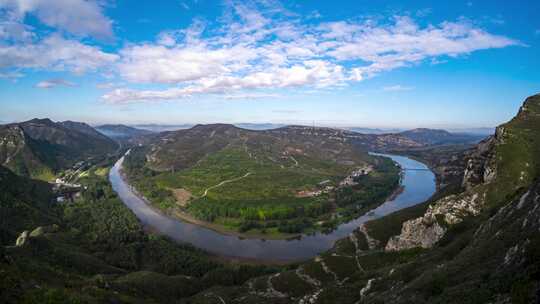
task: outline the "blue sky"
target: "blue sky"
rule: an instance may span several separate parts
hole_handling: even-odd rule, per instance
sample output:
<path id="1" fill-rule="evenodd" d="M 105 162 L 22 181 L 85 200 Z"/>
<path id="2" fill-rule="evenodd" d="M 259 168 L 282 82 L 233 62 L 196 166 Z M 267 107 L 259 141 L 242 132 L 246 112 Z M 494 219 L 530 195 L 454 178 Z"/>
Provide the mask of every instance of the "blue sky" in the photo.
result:
<path id="1" fill-rule="evenodd" d="M 539 1 L 273 1 L 212 1 L 206 0 L 164 1 L 0 0 L 0 122 L 20 121 L 37 117 L 49 117 L 54 120 L 77 120 L 92 123 L 162 124 L 264 122 L 390 128 L 434 127 L 449 128 L 492 127 L 512 118 L 525 97 L 540 92 L 540 19 L 536 17 L 540 7 Z"/>

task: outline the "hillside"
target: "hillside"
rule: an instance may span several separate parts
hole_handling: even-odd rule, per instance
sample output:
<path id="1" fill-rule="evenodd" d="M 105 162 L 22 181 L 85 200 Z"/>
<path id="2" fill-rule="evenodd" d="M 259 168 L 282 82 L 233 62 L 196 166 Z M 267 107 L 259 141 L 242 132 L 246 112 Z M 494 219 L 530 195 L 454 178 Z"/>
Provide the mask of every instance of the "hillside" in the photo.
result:
<path id="1" fill-rule="evenodd" d="M 330 215 L 340 213 L 343 220 L 382 202 L 398 184 L 398 169 L 388 160 L 370 156 L 342 137 L 340 130 L 322 129 L 313 130 L 295 126 L 263 131 L 246 130 L 230 125 L 216 124 L 212 125 L 198 125 L 190 129 L 163 133 L 156 137 L 150 145 L 133 149 L 126 161 L 126 172 L 131 182 L 157 207 L 173 215 L 189 220 L 186 215 L 217 224 L 225 230 L 268 233 L 267 237 L 275 237 L 277 232 L 294 233 L 323 226 L 330 227 L 338 223 Z"/>
<path id="2" fill-rule="evenodd" d="M 7 245 L 15 241 L 18 234 L 29 226 L 36 225 L 45 225 L 54 223 L 56 214 L 52 210 L 53 194 L 51 185 L 45 182 L 32 180 L 16 175 L 4 167 L 0 166 L 0 217 L 2 220 L 0 223 L 0 244 Z"/>
<path id="3" fill-rule="evenodd" d="M 214 261 L 205 253 L 190 246 L 177 244 L 163 237 L 146 233 L 134 214 L 129 211 L 115 195 L 102 172 L 106 167 L 90 167 L 77 182 L 84 185 L 81 196 L 69 203 L 53 203 L 50 184 L 18 176 L 0 166 L 0 299 L 1 303 L 171 303 L 216 285 L 222 286 L 240 284 L 252 277 L 277 271 L 272 267 L 243 265 L 235 266 L 227 265 Z"/>
<path id="4" fill-rule="evenodd" d="M 50 180 L 55 173 L 72 166 L 79 161 L 113 152 L 117 149 L 117 144 L 84 123 L 68 122 L 55 123 L 48 119 L 34 119 L 29 121 L 0 126 L 0 163 L 18 174 L 29 176 L 46 180 Z"/>
<path id="5" fill-rule="evenodd" d="M 540 258 L 540 175 L 538 161 L 540 157 L 540 94 L 526 99 L 515 118 L 497 128 L 496 134 L 482 142 L 464 156 L 467 164 L 462 172 L 462 179 L 444 188 L 427 202 L 366 223 L 347 238 L 341 240 L 329 251 L 293 270 L 254 279 L 238 288 L 213 288 L 193 297 L 189 303 L 213 303 L 211 297 L 220 297 L 227 303 L 480 303 L 535 303 L 539 302 Z"/>

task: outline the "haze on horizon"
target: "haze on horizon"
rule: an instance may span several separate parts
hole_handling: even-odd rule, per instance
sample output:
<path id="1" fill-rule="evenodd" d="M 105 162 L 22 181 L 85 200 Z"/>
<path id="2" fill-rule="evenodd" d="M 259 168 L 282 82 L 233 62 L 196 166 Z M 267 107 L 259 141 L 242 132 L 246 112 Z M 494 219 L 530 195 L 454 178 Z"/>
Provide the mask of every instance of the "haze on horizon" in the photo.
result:
<path id="1" fill-rule="evenodd" d="M 110 1 L 0 0 L 0 123 L 28 120 L 35 117 L 89 122 L 94 125 L 108 123 L 142 124 L 251 123 L 295 124 L 341 127 L 398 128 L 403 129 L 419 127 L 462 129 L 493 127 L 511 118 L 522 99 L 537 92 L 540 81 L 538 47 L 540 40 L 540 21 L 534 14 L 540 10 L 540 3 L 533 1 L 454 1 L 450 4 L 431 3 L 427 1 L 387 1 L 376 3 L 368 1 L 340 1 L 330 4 L 325 1 L 293 2 L 265 1 L 162 1 L 158 4 Z"/>

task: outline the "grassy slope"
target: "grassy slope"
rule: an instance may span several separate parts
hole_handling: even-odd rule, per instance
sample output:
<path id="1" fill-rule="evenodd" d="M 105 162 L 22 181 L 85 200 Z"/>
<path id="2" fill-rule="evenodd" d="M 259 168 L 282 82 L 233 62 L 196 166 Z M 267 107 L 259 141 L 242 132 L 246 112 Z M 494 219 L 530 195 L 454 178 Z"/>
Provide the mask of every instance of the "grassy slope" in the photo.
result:
<path id="1" fill-rule="evenodd" d="M 540 174 L 540 95 L 535 95 L 527 99 L 517 116 L 507 123 L 498 128 L 501 134 L 498 138 L 499 142 L 494 149 L 497 156 L 495 160 L 495 165 L 497 169 L 497 175 L 495 181 L 486 189 L 488 202 L 493 205 L 497 205 L 511 198 L 517 191 L 530 185 L 535 178 Z"/>

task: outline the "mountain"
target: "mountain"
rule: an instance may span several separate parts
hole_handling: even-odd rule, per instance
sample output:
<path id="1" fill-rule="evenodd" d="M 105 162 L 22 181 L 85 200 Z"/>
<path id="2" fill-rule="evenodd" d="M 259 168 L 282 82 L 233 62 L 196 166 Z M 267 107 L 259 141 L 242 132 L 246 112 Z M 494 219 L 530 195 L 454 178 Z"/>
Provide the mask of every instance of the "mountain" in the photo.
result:
<path id="1" fill-rule="evenodd" d="M 71 167 L 75 163 L 79 161 L 113 152 L 117 149 L 117 145 L 114 141 L 99 133 L 86 124 L 67 121 L 56 123 L 48 119 L 33 119 L 28 121 L 0 126 L 0 163 L 18 174 L 30 176 L 47 180 L 51 179 L 55 172 Z"/>
<path id="2" fill-rule="evenodd" d="M 124 172 L 134 187 L 146 197 L 151 204 L 170 215 L 190 221 L 194 218 L 205 225 L 212 225 L 213 229 L 228 233 L 242 233 L 242 236 L 248 237 L 261 233 L 270 238 L 289 238 L 298 233 L 325 229 L 360 214 L 380 204 L 399 186 L 399 170 L 390 160 L 370 155 L 342 136 L 341 130 L 292 126 L 268 130 L 248 130 L 227 124 L 196 125 L 190 129 L 160 133 L 149 145 L 134 147 L 124 161 Z"/>
<path id="3" fill-rule="evenodd" d="M 106 125 L 101 125 L 96 127 L 96 130 L 109 137 L 115 139 L 125 139 L 152 134 L 153 132 L 149 130 L 141 129 L 119 124 L 110 124 Z"/>
<path id="4" fill-rule="evenodd" d="M 350 127 L 348 128 L 344 128 L 344 129 L 355 132 L 365 134 L 381 134 L 398 133 L 404 131 L 401 129 L 388 129 L 372 128 L 354 127 Z"/>
<path id="5" fill-rule="evenodd" d="M 228 124 L 213 124 L 209 125 L 197 125 L 189 129 L 161 133 L 151 144 L 151 150 L 148 155 L 149 165 L 154 169 L 160 171 L 186 168 L 192 166 L 203 157 L 221 150 L 227 147 L 236 146 L 256 154 L 261 158 L 274 157 L 278 163 L 282 156 L 282 153 L 288 149 L 298 150 L 297 154 L 338 162 L 345 162 L 358 159 L 358 155 L 350 144 L 344 143 L 345 139 L 340 130 L 321 128 L 315 129 L 299 126 L 291 126 L 268 130 L 247 130 Z"/>
<path id="6" fill-rule="evenodd" d="M 461 133 L 462 134 L 455 133 L 451 133 L 445 130 L 433 129 L 419 128 L 406 131 L 399 133 L 399 134 L 412 140 L 419 143 L 426 145 L 458 144 L 469 143 L 476 143 L 486 137 L 482 135 L 476 135 Z"/>
<path id="7" fill-rule="evenodd" d="M 219 297 L 225 302 L 262 303 L 539 303 L 540 296 L 540 95 L 528 97 L 513 120 L 498 127 L 495 134 L 479 143 L 475 148 L 450 157 L 463 157 L 462 178 L 439 190 L 429 201 L 366 223 L 349 236 L 337 242 L 334 248 L 292 270 L 254 279 L 237 288 L 214 288 L 201 293 L 191 299 L 190 303 L 209 303 L 208 297 Z"/>
<path id="8" fill-rule="evenodd" d="M 148 130 L 154 132 L 174 131 L 177 130 L 186 129 L 190 128 L 194 126 L 194 124 L 180 124 L 176 125 L 160 124 L 139 124 L 131 126 L 138 129 Z"/>
<path id="9" fill-rule="evenodd" d="M 235 123 L 234 125 L 240 128 L 252 130 L 265 130 L 274 129 L 286 126 L 287 125 L 282 124 L 266 123 Z"/>

